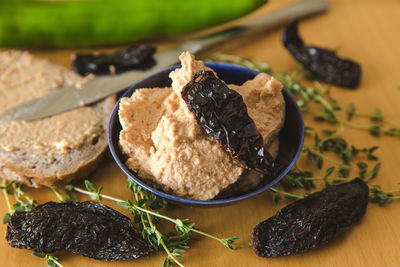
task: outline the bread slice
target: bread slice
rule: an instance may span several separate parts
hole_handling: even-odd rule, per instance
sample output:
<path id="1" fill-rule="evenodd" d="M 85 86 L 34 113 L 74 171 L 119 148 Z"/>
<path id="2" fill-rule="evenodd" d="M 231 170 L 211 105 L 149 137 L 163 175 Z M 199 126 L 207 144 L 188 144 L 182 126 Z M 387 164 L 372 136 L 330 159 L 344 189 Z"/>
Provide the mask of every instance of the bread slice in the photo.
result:
<path id="1" fill-rule="evenodd" d="M 116 100 L 113 95 L 91 106 L 83 107 L 44 119 L 33 121 L 17 121 L 0 124 L 0 177 L 9 180 L 35 187 L 42 185 L 49 186 L 63 182 L 67 183 L 73 180 L 85 177 L 97 167 L 107 147 L 106 130 L 108 119 Z M 71 85 L 81 82 L 83 78 L 67 69 L 31 55 L 27 52 L 17 51 L 0 52 L 0 113 L 3 113 L 6 109 L 46 94 L 58 87 L 65 85 Z"/>

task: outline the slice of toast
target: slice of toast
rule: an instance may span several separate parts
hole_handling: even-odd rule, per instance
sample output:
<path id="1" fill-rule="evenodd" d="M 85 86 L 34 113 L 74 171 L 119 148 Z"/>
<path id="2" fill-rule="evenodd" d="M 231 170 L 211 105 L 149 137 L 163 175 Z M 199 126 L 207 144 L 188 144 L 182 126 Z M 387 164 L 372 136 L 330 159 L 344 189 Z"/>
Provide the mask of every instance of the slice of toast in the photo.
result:
<path id="1" fill-rule="evenodd" d="M 6 123 L 0 123 L 0 177 L 30 186 L 35 187 L 42 185 L 49 186 L 59 183 L 67 183 L 74 179 L 84 178 L 97 167 L 103 156 L 107 146 L 106 131 L 108 119 L 116 100 L 113 96 L 86 107 L 83 107 L 47 118 L 34 121 L 17 121 Z M 58 87 L 65 85 L 71 85 L 82 82 L 82 77 L 65 68 L 51 63 L 43 59 L 35 57 L 27 52 L 17 51 L 0 52 L 0 114 L 9 108 L 46 94 Z"/>

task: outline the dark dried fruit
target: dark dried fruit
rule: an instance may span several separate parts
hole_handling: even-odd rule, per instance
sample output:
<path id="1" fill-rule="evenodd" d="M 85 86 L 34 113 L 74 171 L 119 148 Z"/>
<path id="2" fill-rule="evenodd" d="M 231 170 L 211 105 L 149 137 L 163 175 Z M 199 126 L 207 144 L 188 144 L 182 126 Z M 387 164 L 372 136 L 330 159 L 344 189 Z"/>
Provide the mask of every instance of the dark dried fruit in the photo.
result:
<path id="1" fill-rule="evenodd" d="M 86 202 L 70 202 L 64 203 L 48 202 L 35 208 L 31 212 L 16 211 L 11 217 L 8 223 L 6 238 L 10 246 L 17 248 L 25 248 L 40 253 L 51 253 L 55 251 L 64 249 L 70 252 L 99 260 L 104 260 L 108 261 L 121 260 L 136 258 L 149 254 L 152 250 L 147 242 L 142 238 L 140 233 L 135 228 L 130 219 L 109 207 L 95 202 L 88 201 Z"/>
<path id="2" fill-rule="evenodd" d="M 182 91 L 182 96 L 191 111 L 194 112 L 198 122 L 205 131 L 205 132 L 218 140 L 220 144 L 230 152 L 234 158 L 238 159 L 244 167 L 254 169 L 267 174 L 272 174 L 273 162 L 273 158 L 264 148 L 262 136 L 258 131 L 253 121 L 248 115 L 246 106 L 241 95 L 235 91 L 228 88 L 225 83 L 216 77 L 212 71 L 201 71 L 186 85 Z"/>
<path id="3" fill-rule="evenodd" d="M 355 223 L 363 217 L 366 211 L 369 191 L 367 185 L 360 179 L 358 178 L 350 182 L 329 187 L 320 192 L 314 193 L 285 207 L 274 216 L 256 226 L 253 232 L 253 247 L 256 254 L 262 257 L 274 257 L 302 253 L 327 243 L 350 228 Z"/>
<path id="4" fill-rule="evenodd" d="M 342 87 L 355 88 L 359 85 L 361 74 L 361 69 L 358 63 L 351 60 L 338 58 L 335 52 L 326 49 L 310 46 L 304 44 L 298 33 L 298 21 L 293 19 L 285 29 L 282 36 L 282 41 L 284 45 L 296 60 L 304 66 L 312 75 L 316 79 Z"/>
<path id="5" fill-rule="evenodd" d="M 74 54 L 71 66 L 74 71 L 82 75 L 86 76 L 92 73 L 95 74 L 109 74 L 120 73 L 129 70 L 143 70 L 148 69 L 155 65 L 155 62 L 152 56 L 156 51 L 155 47 L 148 45 L 141 44 L 139 45 L 134 45 L 128 48 L 119 50 L 112 54 L 101 54 L 97 56 L 90 54 Z"/>

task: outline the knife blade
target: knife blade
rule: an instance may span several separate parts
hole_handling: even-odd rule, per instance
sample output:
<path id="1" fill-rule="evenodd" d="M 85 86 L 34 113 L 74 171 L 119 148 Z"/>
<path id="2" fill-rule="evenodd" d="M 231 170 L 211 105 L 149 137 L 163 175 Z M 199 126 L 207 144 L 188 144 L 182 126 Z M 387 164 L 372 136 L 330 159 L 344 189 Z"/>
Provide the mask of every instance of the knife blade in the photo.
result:
<path id="1" fill-rule="evenodd" d="M 84 84 L 84 88 L 80 89 L 72 86 L 65 86 L 57 89 L 46 95 L 6 110 L 0 117 L 0 123 L 18 120 L 33 120 L 40 119 L 54 115 L 93 103 L 105 97 L 123 90 L 143 78 L 178 62 L 179 55 L 184 51 L 188 51 L 193 54 L 197 54 L 212 46 L 234 37 L 245 31 L 258 28 L 272 28 L 285 23 L 294 18 L 299 18 L 325 11 L 328 7 L 328 2 L 324 0 L 303 0 L 251 20 L 241 24 L 222 31 L 188 41 L 177 47 L 161 52 L 155 54 L 154 57 L 156 63 L 153 68 L 143 71 L 130 71 L 115 75 L 99 76 L 89 80 Z"/>

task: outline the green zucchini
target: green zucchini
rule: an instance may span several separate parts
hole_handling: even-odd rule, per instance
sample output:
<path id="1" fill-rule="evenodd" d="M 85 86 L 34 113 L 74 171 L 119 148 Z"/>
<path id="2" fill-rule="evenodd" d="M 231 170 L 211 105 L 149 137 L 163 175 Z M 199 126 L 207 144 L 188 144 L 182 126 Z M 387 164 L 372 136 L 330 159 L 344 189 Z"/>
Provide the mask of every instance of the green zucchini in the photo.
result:
<path id="1" fill-rule="evenodd" d="M 0 46 L 15 47 L 80 47 L 99 46 L 123 43 L 164 36 L 168 36 L 190 32 L 229 21 L 244 15 L 264 4 L 267 0 L 113 0 L 59 0 L 55 1 L 35 0 L 0 0 Z"/>

